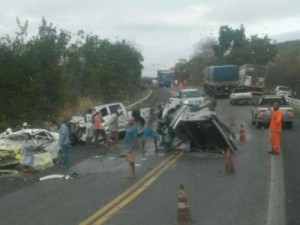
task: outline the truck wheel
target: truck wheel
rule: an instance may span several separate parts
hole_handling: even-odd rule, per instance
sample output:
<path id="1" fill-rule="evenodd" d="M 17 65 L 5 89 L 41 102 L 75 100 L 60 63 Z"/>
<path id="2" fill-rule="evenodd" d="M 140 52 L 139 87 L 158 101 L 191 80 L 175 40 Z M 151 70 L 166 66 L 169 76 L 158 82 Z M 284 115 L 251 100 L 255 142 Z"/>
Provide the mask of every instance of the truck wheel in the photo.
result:
<path id="1" fill-rule="evenodd" d="M 286 124 L 285 124 L 287 129 L 292 129 L 293 125 L 293 122 L 286 122 Z"/>

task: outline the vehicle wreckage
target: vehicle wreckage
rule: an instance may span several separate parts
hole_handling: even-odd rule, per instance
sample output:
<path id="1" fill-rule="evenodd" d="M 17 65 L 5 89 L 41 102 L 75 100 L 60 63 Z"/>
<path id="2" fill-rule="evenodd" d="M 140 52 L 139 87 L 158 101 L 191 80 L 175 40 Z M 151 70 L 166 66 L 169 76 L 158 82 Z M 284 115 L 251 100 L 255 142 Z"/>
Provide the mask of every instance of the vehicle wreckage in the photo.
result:
<path id="1" fill-rule="evenodd" d="M 54 132 L 50 132 L 46 130 L 42 129 L 26 129 L 10 133 L 0 138 L 0 167 L 2 168 L 7 166 L 18 165 L 22 156 L 22 146 L 24 139 L 24 134 L 28 133 L 32 136 L 33 140 L 39 147 L 36 148 L 34 159 L 34 169 L 44 169 L 53 166 L 53 160 L 57 159 L 59 154 L 60 148 L 58 141 L 59 134 Z"/>
<path id="2" fill-rule="evenodd" d="M 158 124 L 158 133 L 162 136 L 161 141 L 161 145 L 167 149 L 171 149 L 176 148 L 176 145 L 183 143 L 189 144 L 190 151 L 205 151 L 217 153 L 222 153 L 228 148 L 233 154 L 237 149 L 235 143 L 234 144 L 235 135 L 226 125 L 222 123 L 216 115 L 215 110 L 216 102 L 211 100 L 204 100 L 201 104 L 195 105 L 186 105 L 175 103 L 171 101 L 164 106 L 161 119 Z"/>

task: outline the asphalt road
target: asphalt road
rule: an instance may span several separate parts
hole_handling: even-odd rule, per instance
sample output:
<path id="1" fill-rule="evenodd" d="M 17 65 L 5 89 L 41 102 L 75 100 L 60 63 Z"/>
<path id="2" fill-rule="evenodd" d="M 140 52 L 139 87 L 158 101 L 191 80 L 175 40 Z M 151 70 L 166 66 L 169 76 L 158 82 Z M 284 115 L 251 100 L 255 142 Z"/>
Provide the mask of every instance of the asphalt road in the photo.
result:
<path id="1" fill-rule="evenodd" d="M 180 184 L 184 184 L 188 195 L 188 200 L 193 219 L 195 224 L 216 225 L 234 225 L 263 225 L 267 224 L 279 215 L 284 215 L 284 205 L 286 205 L 286 214 L 288 225 L 298 224 L 300 202 L 299 187 L 300 182 L 297 143 L 299 132 L 297 119 L 293 130 L 284 130 L 282 137 L 283 154 L 279 156 L 269 155 L 269 140 L 268 131 L 263 129 L 258 130 L 251 125 L 250 116 L 251 106 L 230 106 L 227 99 L 219 99 L 216 110 L 219 117 L 227 124 L 234 117 L 235 125 L 230 128 L 239 136 L 239 127 L 242 123 L 246 129 L 247 143 L 242 145 L 238 143 L 239 149 L 233 156 L 235 170 L 234 174 L 229 175 L 224 172 L 225 160 L 223 155 L 187 153 L 174 164 L 167 169 L 152 185 L 148 187 L 139 195 L 112 216 L 105 224 L 114 225 L 139 225 L 176 224 L 178 189 Z M 7 182 L 0 178 L 0 184 L 5 183 L 5 189 L 1 184 L 0 219 L 0 224 L 6 225 L 23 224 L 37 225 L 44 224 L 78 224 L 130 187 L 137 181 L 125 179 L 129 171 L 128 166 L 124 159 L 118 157 L 120 152 L 112 152 L 104 157 L 101 152 L 91 147 L 76 147 L 80 158 L 74 156 L 73 165 L 67 172 L 57 168 L 36 176 L 52 173 L 78 173 L 78 176 L 70 180 L 61 179 L 42 181 L 30 181 L 10 180 L 8 186 Z M 148 143 L 148 155 L 137 154 L 137 165 L 138 180 L 150 171 L 163 160 L 167 158 L 167 155 L 155 155 L 152 143 Z M 159 90 L 160 101 L 168 98 L 168 93 L 163 90 Z M 280 191 L 280 181 L 284 181 L 283 195 Z M 280 176 L 274 178 L 274 174 L 279 174 L 284 170 L 284 178 Z M 283 167 L 279 164 L 283 159 Z"/>

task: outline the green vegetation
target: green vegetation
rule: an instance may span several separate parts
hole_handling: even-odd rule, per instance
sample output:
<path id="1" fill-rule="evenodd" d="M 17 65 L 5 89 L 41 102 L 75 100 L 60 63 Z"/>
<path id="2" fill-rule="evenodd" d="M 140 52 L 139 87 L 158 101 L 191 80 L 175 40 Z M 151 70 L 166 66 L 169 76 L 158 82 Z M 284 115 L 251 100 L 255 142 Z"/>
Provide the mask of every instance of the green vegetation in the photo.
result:
<path id="1" fill-rule="evenodd" d="M 0 37 L 0 86 L 1 90 L 0 109 L 0 127 L 13 126 L 23 121 L 35 121 L 57 117 L 56 115 L 64 114 L 74 108 L 83 101 L 90 102 L 103 102 L 126 99 L 130 98 L 133 93 L 132 87 L 139 87 L 140 83 L 143 57 L 137 49 L 125 40 L 113 43 L 106 39 L 101 39 L 97 35 L 85 34 L 82 30 L 74 35 L 67 31 L 58 29 L 43 18 L 37 34 L 29 38 L 27 34 L 28 24 L 27 20 L 23 25 L 17 18 L 18 31 L 14 37 L 8 35 Z"/>
<path id="2" fill-rule="evenodd" d="M 277 44 L 276 46 L 278 50 L 278 54 L 274 62 L 269 65 L 269 70 L 267 78 L 267 83 L 269 87 L 273 87 L 277 85 L 283 85 L 288 86 L 292 88 L 293 94 L 295 97 L 300 98 L 300 44 L 300 40 L 293 41 L 289 41 Z"/>
<path id="3" fill-rule="evenodd" d="M 269 39 L 267 35 L 261 38 L 256 35 L 246 37 L 245 32 L 245 28 L 241 25 L 239 29 L 234 29 L 227 26 L 221 26 L 219 30 L 219 35 L 218 40 L 210 38 L 199 44 L 198 45 L 193 56 L 189 60 L 181 59 L 174 65 L 175 79 L 184 80 L 188 80 L 194 84 L 199 84 L 202 80 L 202 74 L 203 70 L 206 66 L 231 64 L 235 65 L 252 64 L 265 65 L 275 60 L 277 56 L 278 51 L 275 44 L 271 43 L 271 39 Z"/>

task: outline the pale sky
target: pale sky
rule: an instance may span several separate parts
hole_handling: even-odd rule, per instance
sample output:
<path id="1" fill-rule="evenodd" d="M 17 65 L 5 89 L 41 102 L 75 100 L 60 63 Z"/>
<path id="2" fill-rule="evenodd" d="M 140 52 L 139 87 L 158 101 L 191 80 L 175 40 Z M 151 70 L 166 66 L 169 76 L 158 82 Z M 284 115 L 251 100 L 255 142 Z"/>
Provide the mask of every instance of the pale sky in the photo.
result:
<path id="1" fill-rule="evenodd" d="M 156 76 L 157 69 L 170 69 L 181 58 L 189 59 L 195 49 L 195 45 L 208 37 L 217 38 L 219 26 L 226 25 L 237 29 L 242 23 L 245 27 L 247 36 L 257 34 L 262 37 L 267 33 L 269 37 L 278 42 L 290 40 L 300 39 L 300 0 L 263 0 L 259 1 L 247 0 L 146 0 L 51 0 L 0 0 L 0 37 L 6 34 L 13 35 L 17 31 L 16 16 L 23 22 L 28 19 L 29 25 L 29 35 L 37 34 L 37 29 L 44 15 L 48 23 L 52 23 L 57 27 L 76 33 L 79 29 L 91 34 L 96 34 L 101 38 L 106 38 L 115 41 L 124 39 L 134 43 L 144 56 L 144 64 L 143 76 Z"/>

